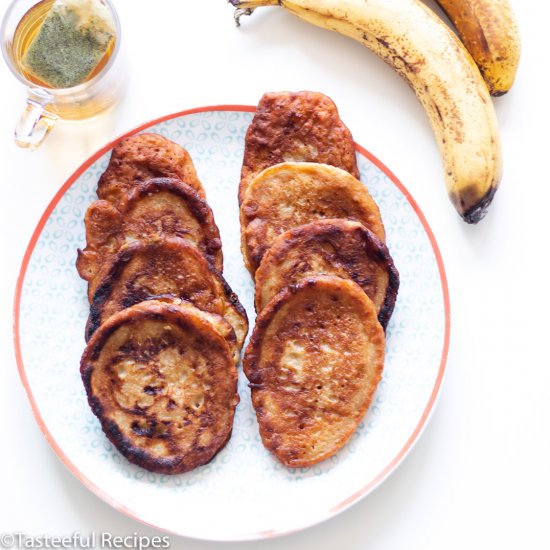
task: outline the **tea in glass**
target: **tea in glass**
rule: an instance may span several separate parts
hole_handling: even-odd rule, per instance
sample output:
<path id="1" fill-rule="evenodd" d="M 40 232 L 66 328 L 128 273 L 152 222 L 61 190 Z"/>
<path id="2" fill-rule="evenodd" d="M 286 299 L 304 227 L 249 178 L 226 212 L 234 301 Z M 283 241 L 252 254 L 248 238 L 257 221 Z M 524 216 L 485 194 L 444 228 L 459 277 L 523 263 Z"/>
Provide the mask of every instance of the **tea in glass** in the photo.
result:
<path id="1" fill-rule="evenodd" d="M 113 105 L 119 97 L 123 77 L 120 70 L 114 71 L 112 67 L 118 54 L 120 42 L 120 28 L 117 15 L 109 0 L 42 0 L 38 2 L 15 0 L 8 9 L 2 27 L 2 49 L 9 66 L 17 77 L 27 85 L 29 96 L 26 109 L 22 116 L 16 129 L 16 142 L 23 147 L 35 147 L 42 141 L 57 118 L 65 120 L 79 120 L 95 116 Z"/>

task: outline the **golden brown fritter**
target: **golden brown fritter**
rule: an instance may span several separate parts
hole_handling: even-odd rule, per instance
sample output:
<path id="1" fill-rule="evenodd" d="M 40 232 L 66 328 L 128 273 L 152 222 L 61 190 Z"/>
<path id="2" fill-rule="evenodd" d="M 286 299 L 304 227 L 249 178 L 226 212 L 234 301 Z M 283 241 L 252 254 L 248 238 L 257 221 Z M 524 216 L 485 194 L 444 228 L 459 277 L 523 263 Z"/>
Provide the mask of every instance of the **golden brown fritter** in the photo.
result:
<path id="1" fill-rule="evenodd" d="M 235 331 L 238 346 L 241 350 L 248 328 L 246 313 L 239 301 L 219 272 L 210 266 L 201 252 L 192 243 L 178 237 L 160 237 L 146 241 L 140 240 L 124 245 L 112 259 L 105 264 L 89 285 L 90 315 L 87 329 L 88 339 L 107 318 L 125 308 L 145 300 L 160 298 L 178 298 L 189 302 L 201 310 L 220 315 L 230 323 Z"/>
<path id="2" fill-rule="evenodd" d="M 385 241 L 385 232 L 378 207 L 370 195 L 365 185 L 345 171 L 325 164 L 309 163 L 284 163 L 266 169 L 251 182 L 247 190 L 240 209 L 242 245 L 242 251 L 248 268 L 252 275 L 258 267 L 263 256 L 273 243 L 276 237 L 289 229 L 318 220 L 330 218 L 342 218 L 358 221 L 373 232 L 381 241 Z"/>
<path id="3" fill-rule="evenodd" d="M 99 200 L 90 206 L 85 217 L 87 245 L 83 251 L 78 250 L 77 268 L 81 277 L 89 281 L 96 275 L 102 264 L 108 260 L 125 244 L 140 239 L 147 239 L 156 236 L 176 236 L 187 239 L 199 249 L 218 271 L 222 270 L 223 262 L 219 232 L 208 204 L 200 198 L 192 188 L 179 180 L 166 178 L 154 178 L 141 183 L 132 189 L 126 202 L 117 209 L 109 201 Z"/>
<path id="4" fill-rule="evenodd" d="M 334 455 L 347 441 L 360 423 L 370 404 L 383 371 L 385 338 L 372 302 L 359 286 L 351 280 L 322 276 L 307 279 L 285 289 L 273 298 L 260 314 L 244 357 L 244 371 L 249 380 L 263 444 L 285 465 L 291 467 L 308 467 Z"/>
<path id="5" fill-rule="evenodd" d="M 237 370 L 232 361 L 229 346 L 218 330 L 219 323 L 226 324 L 221 318 L 201 311 L 189 304 L 176 305 L 149 300 L 133 306 L 112 316 L 93 334 L 81 359 L 81 373 L 91 407 L 108 438 L 129 461 L 153 472 L 175 474 L 191 470 L 210 461 L 230 439 L 235 408 L 239 400 L 237 389 Z"/>
<path id="6" fill-rule="evenodd" d="M 201 198 L 205 197 L 204 189 L 196 173 L 191 157 L 185 149 L 176 143 L 158 134 L 150 133 L 144 133 L 131 136 L 118 142 L 113 149 L 108 166 L 98 182 L 97 194 L 100 199 L 106 200 L 116 205 L 123 203 L 128 195 L 136 185 L 151 178 L 164 177 L 180 179 L 195 190 Z"/>
<path id="7" fill-rule="evenodd" d="M 246 134 L 245 149 L 239 189 L 239 204 L 243 201 L 246 190 L 250 182 L 255 176 L 266 168 L 284 162 L 316 162 L 336 166 L 359 178 L 353 139 L 351 133 L 341 120 L 334 102 L 328 97 L 317 92 L 303 91 L 298 93 L 286 92 L 273 92 L 264 94 L 259 103 L 253 119 Z"/>
<path id="8" fill-rule="evenodd" d="M 385 329 L 393 311 L 399 285 L 399 276 L 386 246 L 370 231 L 358 222 L 340 219 L 327 219 L 300 226 L 278 236 L 265 254 L 255 275 L 255 301 L 256 309 L 259 313 L 271 299 L 286 286 L 294 285 L 305 278 L 317 275 L 331 275 L 353 280 L 363 289 L 375 305 L 380 323 Z"/>

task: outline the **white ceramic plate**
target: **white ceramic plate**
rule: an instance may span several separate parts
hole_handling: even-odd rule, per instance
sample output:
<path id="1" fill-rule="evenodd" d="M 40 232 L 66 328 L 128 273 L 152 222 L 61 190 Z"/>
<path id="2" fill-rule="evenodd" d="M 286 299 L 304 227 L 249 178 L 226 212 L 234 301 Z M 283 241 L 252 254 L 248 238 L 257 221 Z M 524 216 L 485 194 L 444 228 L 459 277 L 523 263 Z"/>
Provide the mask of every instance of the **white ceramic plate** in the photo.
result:
<path id="1" fill-rule="evenodd" d="M 211 540 L 244 540 L 275 536 L 308 527 L 337 514 L 373 490 L 400 464 L 420 434 L 432 410 L 443 376 L 449 340 L 449 310 L 447 286 L 440 254 L 428 224 L 409 193 L 384 166 L 360 146 L 356 146 L 361 178 L 379 205 L 386 228 L 388 245 L 401 276 L 399 296 L 387 333 L 387 354 L 384 374 L 370 410 L 349 443 L 333 457 L 311 468 L 287 469 L 277 462 L 262 446 L 246 380 L 240 372 L 239 391 L 241 397 L 230 442 L 211 463 L 186 474 L 174 476 L 153 474 L 131 464 L 109 443 L 88 406 L 79 373 L 79 360 L 85 344 L 83 335 L 88 309 L 85 284 L 78 276 L 74 266 L 77 248 L 85 245 L 83 218 L 88 205 L 95 200 L 96 181 L 106 166 L 114 143 L 110 143 L 84 163 L 57 193 L 39 223 L 24 258 L 15 298 L 15 347 L 21 377 L 40 427 L 62 461 L 88 488 L 117 509 L 148 524 L 180 535 Z M 237 192 L 246 130 L 252 118 L 253 107 L 223 106 L 197 109 L 164 117 L 129 133 L 153 130 L 179 143 L 190 152 L 206 192 L 222 237 L 226 277 L 245 307 L 254 326 L 253 286 L 240 255 Z"/>

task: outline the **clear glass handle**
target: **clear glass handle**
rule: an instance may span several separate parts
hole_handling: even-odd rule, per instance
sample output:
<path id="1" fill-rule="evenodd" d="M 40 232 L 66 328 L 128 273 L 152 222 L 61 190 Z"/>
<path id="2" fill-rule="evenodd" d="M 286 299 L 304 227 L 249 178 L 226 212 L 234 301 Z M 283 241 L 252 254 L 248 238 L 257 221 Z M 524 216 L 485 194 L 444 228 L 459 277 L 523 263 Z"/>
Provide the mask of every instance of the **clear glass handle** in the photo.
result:
<path id="1" fill-rule="evenodd" d="M 51 96 L 42 93 L 30 91 L 27 100 L 27 104 L 25 109 L 21 115 L 15 129 L 14 136 L 16 144 L 21 147 L 33 150 L 40 146 L 56 122 L 57 117 L 45 110 L 45 106 L 50 102 Z"/>

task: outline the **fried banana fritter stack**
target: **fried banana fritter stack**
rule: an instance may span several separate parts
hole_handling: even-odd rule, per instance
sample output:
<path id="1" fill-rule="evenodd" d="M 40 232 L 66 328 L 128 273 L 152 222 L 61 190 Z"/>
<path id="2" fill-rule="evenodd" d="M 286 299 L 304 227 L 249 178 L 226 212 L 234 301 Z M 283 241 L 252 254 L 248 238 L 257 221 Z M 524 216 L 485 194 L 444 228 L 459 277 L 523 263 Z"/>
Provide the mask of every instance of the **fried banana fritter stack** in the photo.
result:
<path id="1" fill-rule="evenodd" d="M 140 134 L 122 140 L 114 147 L 109 164 L 98 184 L 98 200 L 89 207 L 85 217 L 87 247 L 78 251 L 77 268 L 81 277 L 87 281 L 90 312 L 86 329 L 87 346 L 81 361 L 81 372 L 92 410 L 98 417 L 106 434 L 128 460 L 154 472 L 181 473 L 206 463 L 224 446 L 230 437 L 235 408 L 238 402 L 236 367 L 248 328 L 246 313 L 222 275 L 223 262 L 219 232 L 188 152 L 177 144 L 157 134 Z"/>
<path id="2" fill-rule="evenodd" d="M 352 136 L 339 117 L 335 104 L 323 94 L 311 92 L 264 94 L 247 133 L 239 194 L 242 250 L 247 268 L 255 279 L 255 304 L 258 317 L 244 360 L 244 369 L 249 380 L 263 444 L 284 464 L 291 467 L 310 466 L 336 453 L 352 435 L 368 408 L 382 374 L 384 358 L 385 333 L 397 296 L 399 276 L 385 243 L 385 232 L 378 207 L 359 177 Z"/>

